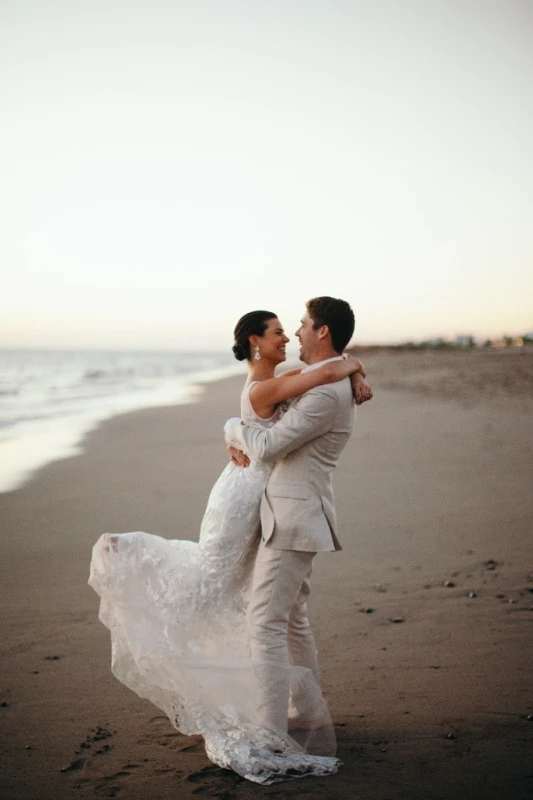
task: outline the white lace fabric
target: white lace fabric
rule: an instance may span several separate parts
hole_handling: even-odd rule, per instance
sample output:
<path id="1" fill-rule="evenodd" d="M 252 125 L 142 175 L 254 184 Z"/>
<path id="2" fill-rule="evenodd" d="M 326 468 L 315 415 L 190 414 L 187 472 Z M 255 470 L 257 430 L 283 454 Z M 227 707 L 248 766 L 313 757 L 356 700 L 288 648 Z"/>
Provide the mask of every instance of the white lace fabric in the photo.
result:
<path id="1" fill-rule="evenodd" d="M 102 535 L 93 548 L 89 583 L 101 597 L 99 618 L 111 632 L 113 673 L 122 683 L 163 710 L 177 729 L 187 735 L 202 734 L 208 757 L 221 767 L 229 768 L 251 781 L 266 784 L 306 775 L 327 775 L 338 771 L 333 727 L 319 686 L 308 668 L 288 667 L 292 697 L 298 697 L 299 718 L 306 721 L 298 730 L 298 719 L 291 720 L 291 732 L 265 729 L 261 723 L 259 682 L 265 665 L 250 659 L 246 633 L 245 612 L 249 598 L 254 560 L 260 537 L 259 504 L 273 466 L 254 462 L 245 469 L 228 464 L 212 489 L 202 523 L 198 543 L 178 539 L 170 540 L 143 532 Z M 267 421 L 257 416 L 250 405 L 250 383 L 240 396 L 242 421 L 271 426 L 282 416 L 283 408 Z"/>

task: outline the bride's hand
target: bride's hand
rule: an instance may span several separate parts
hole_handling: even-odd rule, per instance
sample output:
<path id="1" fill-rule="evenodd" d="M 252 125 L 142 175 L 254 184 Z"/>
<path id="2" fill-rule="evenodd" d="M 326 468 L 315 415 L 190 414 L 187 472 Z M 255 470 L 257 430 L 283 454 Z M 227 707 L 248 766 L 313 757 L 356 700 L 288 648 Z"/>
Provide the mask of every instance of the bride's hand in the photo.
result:
<path id="1" fill-rule="evenodd" d="M 359 374 L 362 378 L 366 378 L 366 372 L 364 366 L 360 360 L 351 354 L 345 353 L 343 356 L 344 360 L 346 361 L 354 367 L 354 375 Z"/>
<path id="2" fill-rule="evenodd" d="M 230 455 L 230 460 L 234 465 L 242 467 L 248 467 L 250 463 L 250 460 L 246 454 L 242 451 L 230 445 L 227 448 Z"/>
<path id="3" fill-rule="evenodd" d="M 351 376 L 352 388 L 356 405 L 360 405 L 367 401 L 372 399 L 373 393 L 370 386 L 358 371 Z"/>

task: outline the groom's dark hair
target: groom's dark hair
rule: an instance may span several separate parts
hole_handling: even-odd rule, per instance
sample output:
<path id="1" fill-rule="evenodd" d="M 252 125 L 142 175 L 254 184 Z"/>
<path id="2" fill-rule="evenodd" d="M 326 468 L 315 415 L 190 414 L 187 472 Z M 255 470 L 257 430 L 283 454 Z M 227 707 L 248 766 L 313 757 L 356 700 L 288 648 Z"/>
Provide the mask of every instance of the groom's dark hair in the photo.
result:
<path id="1" fill-rule="evenodd" d="M 328 326 L 334 350 L 340 354 L 344 351 L 352 337 L 355 326 L 355 318 L 349 303 L 341 299 L 324 296 L 311 299 L 306 304 L 307 311 L 313 322 L 313 326 L 315 330 L 323 326 Z"/>

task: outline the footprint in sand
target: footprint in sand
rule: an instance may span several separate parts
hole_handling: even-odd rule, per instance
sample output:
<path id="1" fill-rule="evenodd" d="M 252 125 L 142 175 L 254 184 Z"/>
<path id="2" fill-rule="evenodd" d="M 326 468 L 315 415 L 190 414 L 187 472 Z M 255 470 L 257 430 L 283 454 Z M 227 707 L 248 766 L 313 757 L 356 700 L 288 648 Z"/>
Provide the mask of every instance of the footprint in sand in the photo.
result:
<path id="1" fill-rule="evenodd" d="M 125 786 L 120 784 L 121 779 L 127 778 L 135 774 L 136 769 L 142 769 L 141 765 L 128 763 L 121 769 L 113 773 L 91 780 L 84 780 L 83 783 L 91 783 L 97 791 L 107 797 L 114 797 L 124 790 Z M 118 785 L 115 781 L 119 781 Z"/>
<path id="2" fill-rule="evenodd" d="M 185 780 L 189 783 L 199 784 L 196 788 L 192 790 L 192 795 L 210 794 L 226 800 L 232 800 L 238 796 L 231 791 L 240 783 L 245 780 L 228 770 L 225 770 L 213 765 L 210 765 L 188 775 Z"/>
<path id="3" fill-rule="evenodd" d="M 60 769 L 60 773 L 66 773 L 70 772 L 77 771 L 83 768 L 87 762 L 87 758 L 81 758 L 74 760 L 68 765 Z"/>
<path id="4" fill-rule="evenodd" d="M 94 745 L 112 737 L 114 733 L 99 725 L 97 728 L 93 728 L 87 735 L 85 741 L 79 744 L 80 750 L 75 751 L 78 756 L 82 750 L 88 751 L 92 749 Z M 93 755 L 101 755 L 109 751 L 112 746 L 108 743 L 99 746 L 99 749 L 93 751 Z"/>
<path id="5" fill-rule="evenodd" d="M 168 748 L 169 751 L 190 753 L 205 754 L 204 746 L 202 737 L 198 736 L 187 736 L 175 730 L 166 716 L 157 716 L 150 719 L 149 721 L 153 727 L 151 731 L 146 733 L 139 741 L 141 743 L 155 743 L 160 746 Z"/>

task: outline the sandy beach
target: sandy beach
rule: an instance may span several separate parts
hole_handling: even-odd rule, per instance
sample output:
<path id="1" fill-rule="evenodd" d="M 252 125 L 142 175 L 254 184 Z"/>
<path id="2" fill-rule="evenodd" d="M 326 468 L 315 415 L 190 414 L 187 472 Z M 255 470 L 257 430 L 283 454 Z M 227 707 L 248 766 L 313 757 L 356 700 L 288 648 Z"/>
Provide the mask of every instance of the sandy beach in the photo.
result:
<path id="1" fill-rule="evenodd" d="M 109 633 L 98 620 L 98 597 L 87 585 L 91 548 L 101 532 L 144 530 L 171 538 L 196 539 L 209 491 L 227 459 L 222 437 L 223 421 L 238 413 L 241 377 L 207 385 L 198 404 L 132 412 L 107 421 L 86 438 L 84 454 L 47 465 L 24 488 L 0 495 L 2 538 L 2 763 L 0 793 L 3 800 L 51 800 L 116 797 L 131 800 L 208 797 L 241 800 L 261 796 L 377 800 L 522 800 L 533 797 L 533 692 L 532 645 L 533 617 L 532 470 L 533 352 L 525 347 L 466 352 L 367 352 L 363 357 L 376 398 L 358 411 L 355 431 L 337 469 L 335 484 L 342 553 L 320 555 L 315 562 L 311 616 L 319 648 L 324 687 L 337 732 L 342 768 L 337 776 L 258 787 L 210 764 L 200 738 L 179 735 L 157 708 L 138 698 L 110 675 Z"/>

